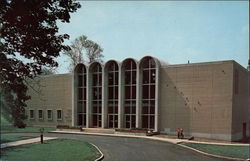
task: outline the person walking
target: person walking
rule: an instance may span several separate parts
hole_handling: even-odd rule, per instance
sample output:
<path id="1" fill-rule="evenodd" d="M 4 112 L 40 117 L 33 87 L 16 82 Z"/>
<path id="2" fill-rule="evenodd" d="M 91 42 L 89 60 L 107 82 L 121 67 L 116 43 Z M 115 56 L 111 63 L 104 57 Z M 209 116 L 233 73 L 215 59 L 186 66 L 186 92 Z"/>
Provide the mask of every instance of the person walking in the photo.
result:
<path id="1" fill-rule="evenodd" d="M 180 128 L 177 128 L 176 132 L 177 132 L 178 139 L 180 139 Z"/>
<path id="2" fill-rule="evenodd" d="M 183 135 L 184 131 L 182 128 L 179 129 L 180 133 L 180 138 L 183 139 L 184 137 L 184 133 Z"/>

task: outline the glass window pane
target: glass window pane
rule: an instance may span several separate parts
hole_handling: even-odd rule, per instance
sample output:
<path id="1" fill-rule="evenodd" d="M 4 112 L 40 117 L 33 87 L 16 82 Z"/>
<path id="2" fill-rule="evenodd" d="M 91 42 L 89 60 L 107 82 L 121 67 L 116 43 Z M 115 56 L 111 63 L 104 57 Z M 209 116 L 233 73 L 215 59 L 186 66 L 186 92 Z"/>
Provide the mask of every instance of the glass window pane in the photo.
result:
<path id="1" fill-rule="evenodd" d="M 150 127 L 148 128 L 153 129 L 154 127 L 154 116 L 150 116 L 150 126 L 149 124 Z"/>
<path id="2" fill-rule="evenodd" d="M 97 115 L 95 113 L 93 116 L 93 126 L 97 126 Z"/>
<path id="3" fill-rule="evenodd" d="M 132 122 L 131 125 L 131 128 L 135 128 L 136 124 L 136 117 L 137 116 L 133 115 L 131 117 L 132 121 L 131 119 Z"/>
<path id="4" fill-rule="evenodd" d="M 142 68 L 149 68 L 149 61 L 150 60 L 146 59 L 142 62 Z"/>
<path id="5" fill-rule="evenodd" d="M 117 85 L 118 85 L 119 77 L 119 76 L 118 72 L 115 72 L 115 79 L 114 84 Z"/>
<path id="6" fill-rule="evenodd" d="M 131 72 L 130 71 L 126 71 L 125 74 L 125 84 L 131 84 Z"/>
<path id="7" fill-rule="evenodd" d="M 148 84 L 149 82 L 149 71 L 147 70 L 143 70 L 143 84 Z"/>
<path id="8" fill-rule="evenodd" d="M 130 114 L 130 106 L 125 106 L 125 114 Z"/>
<path id="9" fill-rule="evenodd" d="M 114 80 L 113 73 L 109 72 L 108 75 L 108 85 L 113 85 L 114 84 Z"/>
<path id="10" fill-rule="evenodd" d="M 132 69 L 136 69 L 136 64 L 132 59 L 131 61 Z"/>
<path id="11" fill-rule="evenodd" d="M 57 119 L 62 119 L 62 111 L 61 110 L 57 110 Z"/>
<path id="12" fill-rule="evenodd" d="M 101 100 L 102 98 L 102 88 L 100 87 L 98 87 L 98 99 Z"/>
<path id="13" fill-rule="evenodd" d="M 101 86 L 102 84 L 102 76 L 101 72 L 98 76 L 98 86 Z"/>
<path id="14" fill-rule="evenodd" d="M 86 113 L 86 101 L 84 101 L 83 104 L 83 113 Z"/>
<path id="15" fill-rule="evenodd" d="M 77 108 L 78 113 L 82 113 L 83 111 L 83 103 L 84 102 L 80 101 L 78 103 L 78 110 Z"/>
<path id="16" fill-rule="evenodd" d="M 93 98 L 91 99 L 96 100 L 98 99 L 98 94 L 97 87 L 94 87 L 92 92 Z"/>
<path id="17" fill-rule="evenodd" d="M 132 71 L 132 84 L 136 84 L 136 71 Z"/>
<path id="18" fill-rule="evenodd" d="M 92 80 L 93 78 L 92 82 L 93 82 L 92 86 L 97 86 L 97 80 L 98 82 L 97 74 L 93 74 L 93 77 Z"/>
<path id="19" fill-rule="evenodd" d="M 152 59 L 149 60 L 150 68 L 155 68 L 156 67 L 155 63 L 156 62 Z"/>
<path id="20" fill-rule="evenodd" d="M 149 86 L 147 85 L 143 85 L 143 89 L 142 90 L 143 94 L 141 95 L 143 95 L 143 99 L 148 99 L 149 97 Z"/>
<path id="21" fill-rule="evenodd" d="M 156 70 L 154 69 L 155 70 L 151 70 L 150 77 L 150 81 L 151 83 L 155 83 L 156 75 Z"/>
<path id="22" fill-rule="evenodd" d="M 143 115 L 142 118 L 142 128 L 148 128 L 148 116 L 147 115 Z"/>
<path id="23" fill-rule="evenodd" d="M 116 105 L 114 109 L 116 111 L 114 111 L 117 115 L 118 111 L 118 106 Z"/>
<path id="24" fill-rule="evenodd" d="M 108 96 L 109 99 L 113 99 L 114 94 L 113 91 L 113 87 L 109 87 L 108 90 L 109 93 L 108 94 L 109 98 Z"/>
<path id="25" fill-rule="evenodd" d="M 131 95 L 130 97 L 130 86 L 125 86 L 125 99 L 130 99 Z"/>
<path id="26" fill-rule="evenodd" d="M 127 70 L 131 68 L 130 65 L 131 67 L 130 62 L 131 61 L 126 61 L 125 63 L 124 61 L 123 67 L 126 71 Z"/>
<path id="27" fill-rule="evenodd" d="M 132 86 L 132 97 L 130 98 L 135 99 L 136 99 L 136 86 Z"/>
<path id="28" fill-rule="evenodd" d="M 152 100 L 150 102 L 150 114 L 155 114 L 155 102 L 156 101 Z"/>
<path id="29" fill-rule="evenodd" d="M 86 88 L 87 87 L 83 88 L 84 97 L 83 98 L 85 101 L 87 99 Z"/>
<path id="30" fill-rule="evenodd" d="M 78 75 L 78 85 L 79 87 L 83 86 L 83 76 L 82 75 Z"/>
<path id="31" fill-rule="evenodd" d="M 114 114 L 113 108 L 114 107 L 110 106 L 108 108 L 108 113 L 112 114 L 113 112 Z"/>
<path id="32" fill-rule="evenodd" d="M 118 99 L 118 86 L 117 86 L 115 87 L 114 88 L 114 99 Z"/>
<path id="33" fill-rule="evenodd" d="M 83 82 L 85 87 L 86 87 L 86 82 L 87 78 L 86 80 L 86 74 L 84 74 L 83 78 L 84 76 L 84 78 Z"/>
<path id="34" fill-rule="evenodd" d="M 155 85 L 151 85 L 150 88 L 150 98 L 153 99 L 155 98 Z"/>
<path id="35" fill-rule="evenodd" d="M 83 93 L 82 88 L 78 88 L 78 99 L 81 100 L 83 99 Z"/>
<path id="36" fill-rule="evenodd" d="M 78 125 L 80 125 L 81 127 L 83 120 L 82 115 L 80 113 L 78 116 Z"/>

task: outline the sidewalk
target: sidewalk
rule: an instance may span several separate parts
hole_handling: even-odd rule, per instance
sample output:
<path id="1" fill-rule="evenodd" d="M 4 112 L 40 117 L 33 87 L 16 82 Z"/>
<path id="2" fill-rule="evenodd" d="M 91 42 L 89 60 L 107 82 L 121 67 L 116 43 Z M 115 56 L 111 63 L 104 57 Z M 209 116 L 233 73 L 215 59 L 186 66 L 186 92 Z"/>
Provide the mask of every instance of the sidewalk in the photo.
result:
<path id="1" fill-rule="evenodd" d="M 183 139 L 175 139 L 167 138 L 163 138 L 152 136 L 144 136 L 129 134 L 115 134 L 99 133 L 95 133 L 85 132 L 69 131 L 52 131 L 48 133 L 54 133 L 71 134 L 87 135 L 91 135 L 106 136 L 122 137 L 139 138 L 143 138 L 155 140 L 164 141 L 169 142 L 174 144 L 178 144 L 184 141 Z"/>
<path id="2" fill-rule="evenodd" d="M 196 141 L 184 139 L 170 138 L 155 136 L 144 136 L 129 134 L 116 134 L 98 133 L 85 132 L 69 131 L 52 131 L 48 133 L 54 133 L 71 134 L 88 135 L 92 135 L 107 136 L 122 137 L 139 138 L 144 138 L 154 140 L 164 141 L 175 144 L 186 143 L 188 142 L 193 143 L 211 144 L 218 145 L 229 145 L 246 146 L 250 146 L 250 144 L 236 143 L 224 143 L 210 142 Z"/>
<path id="3" fill-rule="evenodd" d="M 13 142 L 5 143 L 1 144 L 1 149 L 4 148 L 16 146 L 27 144 L 36 143 L 36 142 L 40 142 L 40 137 L 36 138 L 35 138 L 23 140 Z M 43 139 L 44 141 L 47 140 L 57 139 L 57 137 L 44 137 Z"/>

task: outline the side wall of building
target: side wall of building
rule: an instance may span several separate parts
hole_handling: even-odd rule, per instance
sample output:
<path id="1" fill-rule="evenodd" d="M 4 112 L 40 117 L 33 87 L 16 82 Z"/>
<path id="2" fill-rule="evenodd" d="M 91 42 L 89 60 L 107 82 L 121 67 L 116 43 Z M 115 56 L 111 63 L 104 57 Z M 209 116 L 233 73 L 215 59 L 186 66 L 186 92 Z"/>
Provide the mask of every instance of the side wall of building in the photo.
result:
<path id="1" fill-rule="evenodd" d="M 245 138 L 247 134 L 249 137 L 249 116 L 249 110 L 248 99 L 250 99 L 249 92 L 249 82 L 247 69 L 244 68 L 237 63 L 235 61 L 234 66 L 234 71 L 233 94 L 233 98 L 232 121 L 232 140 L 236 141 L 242 139 L 245 134 Z"/>
<path id="2" fill-rule="evenodd" d="M 179 65 L 172 65 L 161 68 L 160 77 L 160 113 L 160 130 L 162 133 L 175 134 L 175 130 L 178 128 L 183 128 L 186 135 L 225 140 L 231 140 L 232 94 L 233 61 L 225 61 L 221 62 L 203 63 Z"/>
<path id="3" fill-rule="evenodd" d="M 35 91 L 31 88 L 29 88 L 28 93 L 32 98 L 27 102 L 27 106 L 26 113 L 28 117 L 27 122 L 27 126 L 32 126 L 55 127 L 57 125 L 71 125 L 72 119 L 72 74 L 59 74 L 57 75 L 45 76 L 40 78 L 32 83 L 30 83 L 30 86 L 34 86 Z M 42 119 L 39 119 L 38 114 L 39 109 L 43 111 L 43 115 Z M 30 118 L 30 110 L 34 110 L 34 118 Z M 48 117 L 48 110 L 52 110 L 52 119 Z M 61 110 L 62 118 L 58 118 L 57 110 Z"/>

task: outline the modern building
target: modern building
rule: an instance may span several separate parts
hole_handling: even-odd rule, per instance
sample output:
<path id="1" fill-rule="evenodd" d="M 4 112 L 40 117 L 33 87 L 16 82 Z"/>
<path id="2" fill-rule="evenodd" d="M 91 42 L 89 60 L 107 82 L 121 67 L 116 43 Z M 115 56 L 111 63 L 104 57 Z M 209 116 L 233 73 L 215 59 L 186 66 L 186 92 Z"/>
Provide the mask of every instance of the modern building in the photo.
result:
<path id="1" fill-rule="evenodd" d="M 52 126 L 61 125 L 82 126 L 88 128 L 138 128 L 151 129 L 162 133 L 175 134 L 176 128 L 183 128 L 186 135 L 232 141 L 239 140 L 249 135 L 249 126 L 250 122 L 248 101 L 249 97 L 249 72 L 243 67 L 233 60 L 212 62 L 171 65 L 164 63 L 153 57 L 149 56 L 145 56 L 140 61 L 130 58 L 128 58 L 121 62 L 111 60 L 103 64 L 98 62 L 94 62 L 88 65 L 84 64 L 78 64 L 73 73 L 52 75 L 39 78 L 35 84 L 37 91 L 30 89 L 29 93 L 31 97 L 27 104 L 28 125 L 33 126 Z"/>

